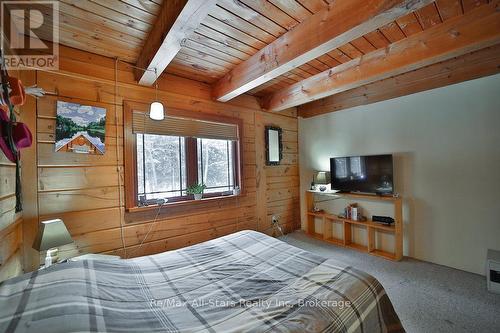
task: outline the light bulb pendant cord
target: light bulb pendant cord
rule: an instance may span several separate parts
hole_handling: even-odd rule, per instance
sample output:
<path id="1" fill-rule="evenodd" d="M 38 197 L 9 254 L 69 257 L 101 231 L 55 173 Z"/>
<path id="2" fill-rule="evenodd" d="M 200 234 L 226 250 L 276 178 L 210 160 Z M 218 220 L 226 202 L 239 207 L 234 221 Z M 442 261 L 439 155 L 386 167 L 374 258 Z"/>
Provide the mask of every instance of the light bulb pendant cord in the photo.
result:
<path id="1" fill-rule="evenodd" d="M 157 68 L 155 68 L 155 101 L 158 101 L 158 81 Z"/>
<path id="2" fill-rule="evenodd" d="M 155 83 L 155 101 L 152 102 L 150 107 L 150 111 L 149 115 L 152 120 L 164 120 L 165 113 L 164 112 L 164 107 L 162 103 L 158 100 L 158 81 L 157 70 L 155 67 L 155 74 L 156 78 Z"/>

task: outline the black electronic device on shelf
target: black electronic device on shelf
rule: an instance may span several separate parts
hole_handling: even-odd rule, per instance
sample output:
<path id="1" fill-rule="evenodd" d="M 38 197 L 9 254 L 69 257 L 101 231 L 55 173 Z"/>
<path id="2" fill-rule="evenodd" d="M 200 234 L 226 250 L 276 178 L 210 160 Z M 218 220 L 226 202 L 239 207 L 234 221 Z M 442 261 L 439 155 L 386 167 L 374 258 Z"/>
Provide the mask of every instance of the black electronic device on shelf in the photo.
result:
<path id="1" fill-rule="evenodd" d="M 376 215 L 372 216 L 372 221 L 378 223 L 390 225 L 394 223 L 395 222 L 394 218 L 386 216 L 379 216 Z"/>

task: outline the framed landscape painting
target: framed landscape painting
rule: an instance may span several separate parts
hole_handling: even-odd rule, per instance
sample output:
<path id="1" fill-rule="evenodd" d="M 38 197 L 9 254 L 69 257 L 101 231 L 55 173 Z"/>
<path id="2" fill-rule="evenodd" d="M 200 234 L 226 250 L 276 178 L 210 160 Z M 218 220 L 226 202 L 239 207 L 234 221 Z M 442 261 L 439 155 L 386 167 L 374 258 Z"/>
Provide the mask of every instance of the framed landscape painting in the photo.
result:
<path id="1" fill-rule="evenodd" d="M 82 154 L 92 154 L 103 155 L 105 152 L 105 133 L 106 109 L 104 108 L 61 101 L 57 101 L 56 132 L 56 137 L 55 152 L 70 152 Z"/>

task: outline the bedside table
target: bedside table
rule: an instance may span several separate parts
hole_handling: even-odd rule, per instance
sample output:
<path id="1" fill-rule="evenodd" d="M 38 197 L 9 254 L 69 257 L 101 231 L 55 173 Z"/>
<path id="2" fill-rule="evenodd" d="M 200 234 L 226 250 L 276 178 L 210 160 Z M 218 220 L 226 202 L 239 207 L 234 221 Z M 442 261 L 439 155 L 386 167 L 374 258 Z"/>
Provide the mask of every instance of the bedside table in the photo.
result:
<path id="1" fill-rule="evenodd" d="M 121 259 L 121 257 L 116 255 L 95 254 L 88 253 L 90 254 L 85 254 L 71 258 L 68 260 L 71 261 L 92 260 L 116 260 Z"/>

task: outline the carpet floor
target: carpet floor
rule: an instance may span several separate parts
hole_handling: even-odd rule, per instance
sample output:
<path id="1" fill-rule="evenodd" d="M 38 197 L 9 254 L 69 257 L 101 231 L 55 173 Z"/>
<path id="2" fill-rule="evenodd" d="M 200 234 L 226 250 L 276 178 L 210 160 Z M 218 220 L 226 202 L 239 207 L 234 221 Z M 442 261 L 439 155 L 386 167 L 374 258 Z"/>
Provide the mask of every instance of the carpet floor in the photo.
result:
<path id="1" fill-rule="evenodd" d="M 394 262 L 349 249 L 328 244 L 306 236 L 301 230 L 287 235 L 281 239 L 292 245 L 328 258 L 332 258 L 366 272 L 377 278 L 384 287 L 396 310 L 407 332 L 411 333 L 428 332 L 500 332 L 500 295 L 489 293 L 486 288 L 486 278 L 479 275 L 405 257 L 401 262 Z"/>

